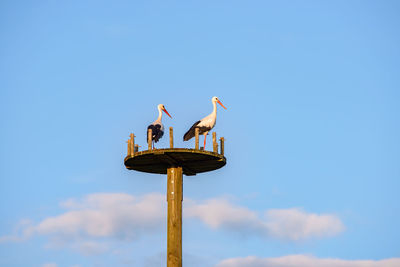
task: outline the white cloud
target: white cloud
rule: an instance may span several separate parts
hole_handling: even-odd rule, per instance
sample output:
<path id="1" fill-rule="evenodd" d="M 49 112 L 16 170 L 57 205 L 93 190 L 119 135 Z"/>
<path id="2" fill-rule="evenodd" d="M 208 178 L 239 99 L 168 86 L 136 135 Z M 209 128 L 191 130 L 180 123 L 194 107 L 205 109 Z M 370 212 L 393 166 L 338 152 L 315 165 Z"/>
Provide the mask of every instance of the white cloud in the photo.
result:
<path id="1" fill-rule="evenodd" d="M 50 242 L 47 246 L 51 248 L 57 248 L 68 247 L 85 255 L 92 255 L 106 252 L 113 248 L 111 243 L 115 241 L 131 241 L 144 234 L 150 234 L 164 228 L 165 224 L 167 203 L 164 195 L 157 193 L 137 197 L 129 194 L 121 193 L 99 193 L 87 195 L 81 199 L 69 199 L 60 204 L 66 211 L 59 215 L 46 218 L 35 224 L 26 220 L 21 222 L 16 228 L 13 235 L 0 237 L 0 241 L 4 242 L 25 240 L 35 235 L 47 236 Z M 344 227 L 339 218 L 330 214 L 318 214 L 308 213 L 300 209 L 291 209 L 269 210 L 263 213 L 256 212 L 244 207 L 235 205 L 225 198 L 216 198 L 200 202 L 189 199 L 184 199 L 184 214 L 185 218 L 199 219 L 212 229 L 222 229 L 248 236 L 260 236 L 266 238 L 274 238 L 290 240 L 303 240 L 309 238 L 333 236 L 343 231 Z"/>
<path id="2" fill-rule="evenodd" d="M 73 249 L 74 249 L 78 251 L 82 254 L 86 256 L 101 254 L 108 251 L 109 247 L 110 246 L 103 242 L 85 241 L 81 241 L 79 242 L 75 242 L 73 245 Z"/>
<path id="3" fill-rule="evenodd" d="M 274 258 L 259 258 L 251 256 L 243 258 L 235 258 L 223 260 L 223 261 L 216 265 L 216 267 L 315 267 L 383 267 L 400 267 L 400 258 L 395 258 L 380 260 L 354 260 L 332 259 L 330 258 L 322 259 L 311 256 L 303 255 L 291 255 L 287 256 Z"/>
<path id="4" fill-rule="evenodd" d="M 23 219 L 18 222 L 14 228 L 13 232 L 11 235 L 1 236 L 0 239 L 0 243 L 7 242 L 19 242 L 27 240 L 32 234 L 31 227 L 30 227 L 32 223 L 31 221 L 27 219 Z"/>
<path id="5" fill-rule="evenodd" d="M 79 201 L 73 199 L 62 203 L 62 207 L 71 210 L 58 216 L 46 218 L 32 229 L 34 232 L 41 235 L 48 235 L 59 240 L 77 239 L 82 237 L 99 238 L 113 237 L 119 239 L 126 239 L 130 240 L 135 238 L 142 233 L 152 231 L 159 228 L 162 223 L 165 216 L 165 197 L 160 194 L 149 194 L 138 198 L 128 194 L 120 193 L 110 193 L 106 194 L 93 194 L 86 196 L 83 200 Z"/>
<path id="6" fill-rule="evenodd" d="M 307 213 L 300 209 L 293 208 L 291 209 L 273 209 L 266 212 L 265 226 L 268 230 L 269 234 L 275 237 L 284 239 L 299 240 L 314 237 L 327 237 L 336 235 L 344 230 L 344 226 L 340 219 L 334 215 L 328 214 L 320 214 L 322 215 Z"/>
<path id="7" fill-rule="evenodd" d="M 41 266 L 43 267 L 55 267 L 59 266 L 55 263 L 46 263 Z"/>
<path id="8" fill-rule="evenodd" d="M 190 201 L 185 209 L 185 216 L 198 218 L 206 224 L 215 229 L 218 228 L 227 229 L 247 234 L 254 234 L 270 238 L 272 237 L 280 239 L 291 240 L 295 241 L 311 238 L 319 238 L 337 235 L 344 230 L 344 226 L 340 219 L 336 216 L 331 214 L 320 214 L 308 213 L 299 208 L 285 209 L 277 209 L 267 210 L 263 219 L 255 212 L 243 207 L 233 205 L 225 199 L 212 199 L 199 204 Z"/>
<path id="9" fill-rule="evenodd" d="M 67 210 L 63 214 L 56 216 L 46 218 L 36 224 L 25 220 L 18 224 L 12 235 L 0 237 L 0 242 L 10 242 L 23 241 L 35 235 L 48 236 L 50 241 L 47 245 L 48 248 L 59 248 L 68 247 L 86 256 L 104 253 L 112 248 L 109 241 L 130 241 L 137 238 L 141 235 L 147 233 L 153 233 L 158 230 L 162 229 L 165 222 L 166 212 L 166 205 L 165 196 L 160 194 L 148 194 L 140 197 L 136 197 L 128 194 L 120 193 L 101 193 L 97 194 L 90 194 L 81 199 L 70 199 L 61 203 L 61 207 Z"/>
<path id="10" fill-rule="evenodd" d="M 223 227 L 234 229 L 238 229 L 253 228 L 257 229 L 261 227 L 260 221 L 256 213 L 245 208 L 232 205 L 227 199 L 213 199 L 207 200 L 202 203 L 196 203 L 190 200 L 186 201 L 184 209 L 184 213 L 185 217 L 193 217 L 199 219 L 212 228 L 215 229 Z"/>

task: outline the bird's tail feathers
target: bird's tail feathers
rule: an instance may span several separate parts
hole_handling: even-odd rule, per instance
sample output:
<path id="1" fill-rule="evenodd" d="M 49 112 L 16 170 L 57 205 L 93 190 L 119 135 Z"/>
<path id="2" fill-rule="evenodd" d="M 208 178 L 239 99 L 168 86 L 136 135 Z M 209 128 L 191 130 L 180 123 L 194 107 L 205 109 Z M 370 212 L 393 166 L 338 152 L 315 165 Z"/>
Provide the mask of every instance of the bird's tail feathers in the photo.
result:
<path id="1" fill-rule="evenodd" d="M 188 141 L 189 140 L 195 136 L 195 130 L 196 126 L 201 122 L 199 121 L 197 121 L 197 122 L 193 124 L 191 128 L 185 133 L 183 139 L 184 141 Z"/>

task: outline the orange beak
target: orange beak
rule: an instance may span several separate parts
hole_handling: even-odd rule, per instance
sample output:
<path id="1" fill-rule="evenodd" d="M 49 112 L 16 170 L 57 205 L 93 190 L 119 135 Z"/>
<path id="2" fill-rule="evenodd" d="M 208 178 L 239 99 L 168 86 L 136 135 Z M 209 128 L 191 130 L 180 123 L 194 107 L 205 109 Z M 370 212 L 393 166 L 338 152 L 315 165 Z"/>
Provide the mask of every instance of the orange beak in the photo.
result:
<path id="1" fill-rule="evenodd" d="M 228 109 L 218 100 L 217 101 L 224 109 Z"/>
<path id="2" fill-rule="evenodd" d="M 171 119 L 172 117 L 171 116 L 165 108 L 163 110 Z"/>

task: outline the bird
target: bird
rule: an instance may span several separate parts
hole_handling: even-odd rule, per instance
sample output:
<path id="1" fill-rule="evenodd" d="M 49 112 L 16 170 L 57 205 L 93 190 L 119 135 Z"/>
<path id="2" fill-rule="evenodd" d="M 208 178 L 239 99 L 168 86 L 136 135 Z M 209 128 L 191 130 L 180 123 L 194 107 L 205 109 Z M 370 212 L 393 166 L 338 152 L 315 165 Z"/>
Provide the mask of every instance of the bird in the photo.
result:
<path id="1" fill-rule="evenodd" d="M 199 130 L 199 134 L 203 134 L 204 136 L 204 149 L 206 145 L 206 137 L 209 131 L 214 127 L 216 123 L 217 109 L 216 103 L 220 104 L 224 109 L 227 109 L 220 101 L 215 95 L 214 97 L 212 97 L 211 101 L 213 105 L 213 111 L 209 115 L 198 121 L 194 123 L 191 127 L 184 135 L 183 139 L 184 141 L 188 141 L 189 140 L 195 136 L 195 129 L 198 128 Z"/>
<path id="2" fill-rule="evenodd" d="M 163 136 L 164 132 L 164 127 L 161 121 L 162 119 L 162 111 L 164 111 L 171 119 L 172 117 L 171 116 L 165 108 L 166 107 L 162 104 L 160 104 L 157 106 L 159 114 L 157 119 L 151 124 L 146 128 L 152 130 L 152 134 L 151 138 L 153 146 L 153 150 L 154 148 L 154 142 L 158 142 L 161 137 Z M 149 140 L 148 131 L 147 132 L 147 140 Z"/>

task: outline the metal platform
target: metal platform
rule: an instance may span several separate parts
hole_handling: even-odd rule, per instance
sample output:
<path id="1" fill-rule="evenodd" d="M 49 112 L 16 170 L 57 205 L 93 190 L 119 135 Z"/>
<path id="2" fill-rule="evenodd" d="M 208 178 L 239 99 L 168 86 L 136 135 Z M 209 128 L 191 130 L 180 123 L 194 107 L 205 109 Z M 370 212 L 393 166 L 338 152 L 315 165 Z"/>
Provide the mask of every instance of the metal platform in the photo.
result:
<path id="1" fill-rule="evenodd" d="M 162 174 L 167 174 L 167 169 L 171 167 L 182 167 L 183 173 L 188 176 L 204 172 L 212 171 L 223 167 L 226 163 L 226 158 L 221 154 L 214 152 L 195 149 L 177 148 L 168 148 L 164 149 L 146 150 L 144 151 L 136 152 L 132 155 L 129 155 L 125 157 L 124 163 L 127 169 L 149 173 Z"/>

